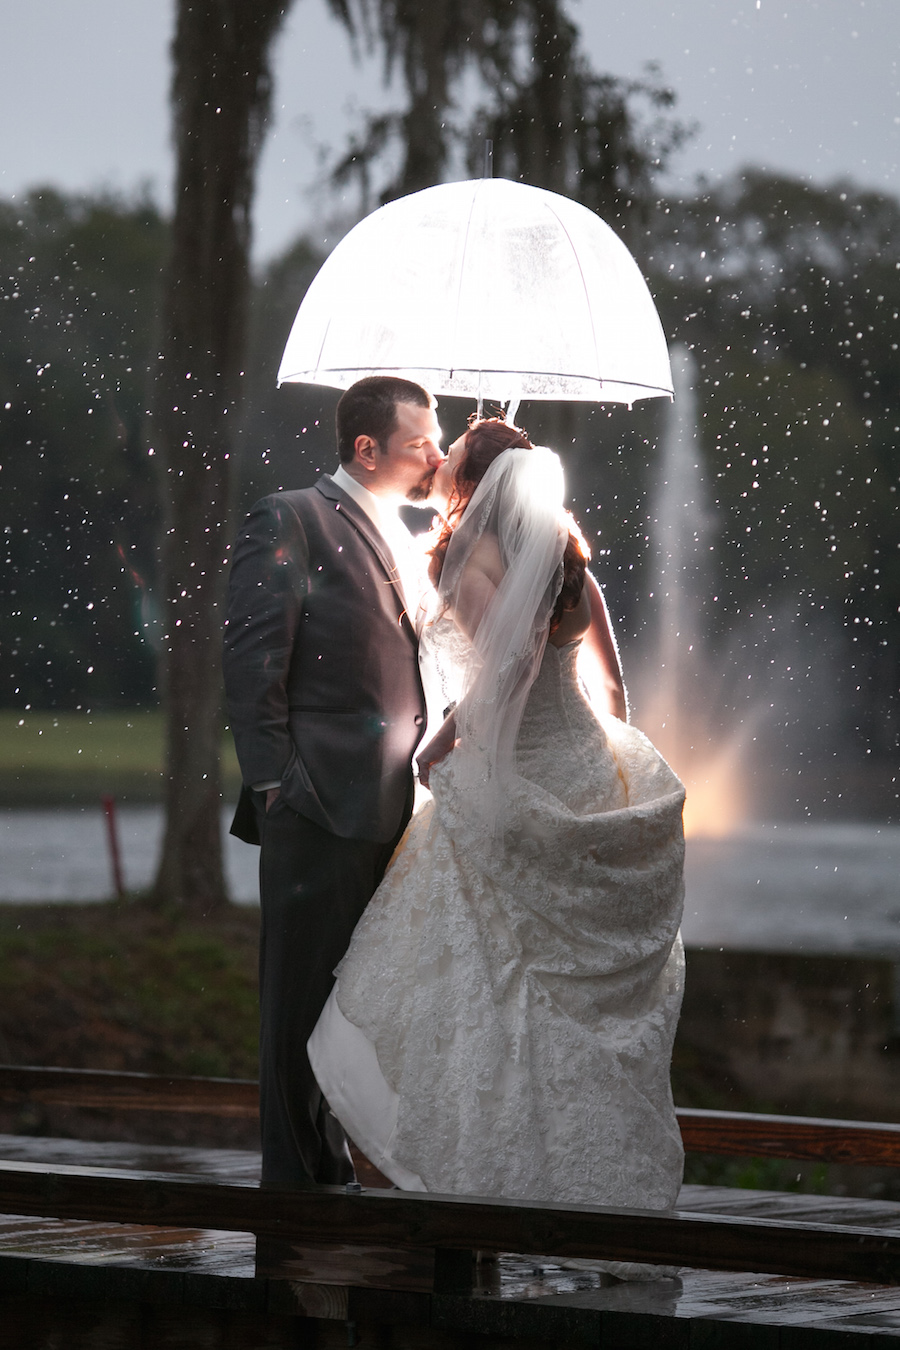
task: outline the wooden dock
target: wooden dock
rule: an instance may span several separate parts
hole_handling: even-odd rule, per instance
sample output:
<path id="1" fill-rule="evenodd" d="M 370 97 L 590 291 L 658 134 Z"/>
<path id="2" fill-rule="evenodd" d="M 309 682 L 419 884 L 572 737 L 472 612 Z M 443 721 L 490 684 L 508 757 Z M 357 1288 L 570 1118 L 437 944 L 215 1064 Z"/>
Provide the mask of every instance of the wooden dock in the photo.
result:
<path id="1" fill-rule="evenodd" d="M 900 1203 L 686 1186 L 674 1214 L 413 1195 L 371 1187 L 354 1194 L 335 1188 L 296 1193 L 260 1189 L 256 1153 L 90 1142 L 0 1135 L 0 1349 L 113 1350 L 147 1347 L 392 1346 L 405 1349 L 456 1347 L 659 1347 L 788 1350 L 859 1345 L 858 1336 L 900 1339 Z M 684 1111 L 680 1119 L 687 1144 L 705 1152 L 724 1151 L 900 1165 L 900 1127 Z M 90 1102 L 161 1102 L 157 1109 L 254 1110 L 251 1085 L 50 1070 L 0 1069 L 0 1099 Z M 678 1266 L 677 1276 L 622 1284 L 566 1261 L 603 1256 Z M 256 1237 L 275 1245 L 271 1265 L 256 1260 Z M 473 1247 L 497 1259 L 473 1261 Z"/>

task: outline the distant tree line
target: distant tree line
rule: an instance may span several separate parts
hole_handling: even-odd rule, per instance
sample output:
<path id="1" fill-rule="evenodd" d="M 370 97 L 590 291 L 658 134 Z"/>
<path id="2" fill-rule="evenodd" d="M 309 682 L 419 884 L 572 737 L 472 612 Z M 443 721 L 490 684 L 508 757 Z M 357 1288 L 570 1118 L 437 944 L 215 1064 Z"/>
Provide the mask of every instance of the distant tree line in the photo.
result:
<path id="1" fill-rule="evenodd" d="M 0 699 L 5 707 L 95 707 L 149 703 L 155 700 L 155 593 L 159 539 L 158 496 L 145 434 L 149 374 L 155 350 L 160 268 L 169 227 L 149 200 L 67 196 L 46 187 L 15 203 L 0 203 L 0 297 L 0 455 L 5 553 L 0 642 L 4 655 Z"/>

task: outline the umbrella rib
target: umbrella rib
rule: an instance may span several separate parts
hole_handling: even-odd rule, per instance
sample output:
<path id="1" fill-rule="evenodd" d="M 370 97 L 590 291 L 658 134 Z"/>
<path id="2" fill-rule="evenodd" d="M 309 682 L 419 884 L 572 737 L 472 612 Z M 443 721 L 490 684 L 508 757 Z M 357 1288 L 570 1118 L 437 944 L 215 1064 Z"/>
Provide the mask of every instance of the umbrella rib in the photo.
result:
<path id="1" fill-rule="evenodd" d="M 587 305 L 587 310 L 590 320 L 595 359 L 595 367 L 598 373 L 597 377 L 602 387 L 603 381 L 600 370 L 599 352 L 593 314 L 584 274 L 578 254 L 570 234 L 558 213 L 549 202 L 547 208 L 557 221 L 560 229 L 568 242 L 580 276 Z"/>
<path id="2" fill-rule="evenodd" d="M 486 180 L 476 180 L 475 192 L 473 192 L 467 219 L 458 274 L 456 303 L 453 338 L 451 352 L 457 351 L 459 316 L 461 307 L 462 279 L 464 274 L 466 255 L 471 224 L 480 183 Z M 452 367 L 450 373 L 452 378 L 453 371 Z"/>
<path id="3" fill-rule="evenodd" d="M 322 357 L 332 321 L 332 316 L 329 316 L 327 323 L 326 323 L 317 357 L 315 369 L 318 371 L 321 367 Z"/>

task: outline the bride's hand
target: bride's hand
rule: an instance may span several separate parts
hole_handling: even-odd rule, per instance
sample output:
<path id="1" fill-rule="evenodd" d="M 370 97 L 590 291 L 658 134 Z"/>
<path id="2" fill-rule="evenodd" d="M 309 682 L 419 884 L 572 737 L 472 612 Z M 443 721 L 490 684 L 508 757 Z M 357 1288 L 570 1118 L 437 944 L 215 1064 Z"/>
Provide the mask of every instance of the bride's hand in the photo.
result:
<path id="1" fill-rule="evenodd" d="M 451 712 L 433 738 L 424 748 L 416 758 L 419 780 L 423 787 L 429 788 L 430 770 L 445 758 L 453 749 L 457 742 L 455 713 Z"/>

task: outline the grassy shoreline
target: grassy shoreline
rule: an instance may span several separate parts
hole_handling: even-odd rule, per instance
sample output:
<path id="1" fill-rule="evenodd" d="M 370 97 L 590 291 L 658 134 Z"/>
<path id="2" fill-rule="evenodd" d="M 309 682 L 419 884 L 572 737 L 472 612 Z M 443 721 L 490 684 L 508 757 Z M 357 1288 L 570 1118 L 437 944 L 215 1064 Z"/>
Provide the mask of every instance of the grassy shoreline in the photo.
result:
<path id="1" fill-rule="evenodd" d="M 79 805 L 91 803 L 108 794 L 123 802 L 152 803 L 162 800 L 164 749 L 164 719 L 160 709 L 88 712 L 16 711 L 0 710 L 0 807 Z M 240 777 L 230 732 L 225 729 L 222 740 L 223 785 L 226 796 L 236 800 Z"/>
<path id="2" fill-rule="evenodd" d="M 76 904 L 0 904 L 0 1059 L 7 1063 L 251 1078 L 257 1075 L 257 949 L 259 913 L 255 907 L 230 905 L 220 914 L 197 919 L 157 912 L 139 900 Z"/>

